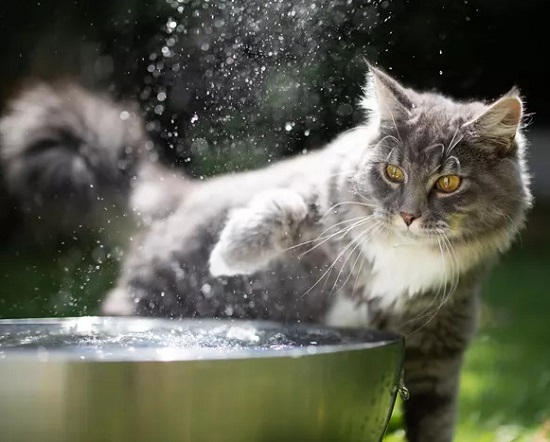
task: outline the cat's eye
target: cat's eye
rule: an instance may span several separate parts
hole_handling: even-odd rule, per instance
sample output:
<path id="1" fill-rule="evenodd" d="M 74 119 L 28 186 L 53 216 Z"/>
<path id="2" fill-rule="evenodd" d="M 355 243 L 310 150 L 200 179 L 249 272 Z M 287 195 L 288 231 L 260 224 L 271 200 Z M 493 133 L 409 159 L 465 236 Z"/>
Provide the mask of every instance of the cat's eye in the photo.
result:
<path id="1" fill-rule="evenodd" d="M 457 190 L 460 186 L 462 181 L 460 177 L 456 175 L 447 175 L 439 178 L 436 183 L 436 187 L 438 191 L 445 193 L 451 193 Z"/>
<path id="2" fill-rule="evenodd" d="M 402 169 L 397 166 L 389 164 L 386 167 L 385 172 L 388 179 L 393 182 L 400 183 L 404 181 L 404 173 Z"/>

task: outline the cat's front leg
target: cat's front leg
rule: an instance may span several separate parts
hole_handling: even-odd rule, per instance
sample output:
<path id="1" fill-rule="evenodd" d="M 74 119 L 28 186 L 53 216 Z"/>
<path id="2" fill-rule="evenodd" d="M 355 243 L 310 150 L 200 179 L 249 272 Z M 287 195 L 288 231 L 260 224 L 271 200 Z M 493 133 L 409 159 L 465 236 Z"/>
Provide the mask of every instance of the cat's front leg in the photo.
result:
<path id="1" fill-rule="evenodd" d="M 300 241 L 302 226 L 313 217 L 313 211 L 301 195 L 291 189 L 278 189 L 259 194 L 246 207 L 231 210 L 226 224 L 221 232 L 219 239 L 212 251 L 209 263 L 211 274 L 215 276 L 229 276 L 241 274 L 250 274 L 266 268 L 269 262 L 278 257 Z"/>
<path id="2" fill-rule="evenodd" d="M 409 326 L 413 327 L 407 331 L 405 362 L 405 385 L 410 393 L 410 398 L 404 402 L 406 435 L 409 442 L 449 442 L 453 441 L 457 411 L 457 401 L 461 368 L 464 354 L 475 332 L 479 308 L 479 290 L 474 279 L 458 286 L 452 300 L 448 300 L 445 306 L 439 308 L 437 314 L 428 322 L 424 319 Z"/>
<path id="3" fill-rule="evenodd" d="M 407 352 L 405 368 L 405 383 L 410 395 L 409 399 L 404 401 L 405 423 L 407 438 L 408 442 L 449 442 L 453 441 L 457 409 L 457 401 L 460 369 L 462 364 L 462 355 L 449 355 L 449 357 L 439 359 L 420 357 Z"/>

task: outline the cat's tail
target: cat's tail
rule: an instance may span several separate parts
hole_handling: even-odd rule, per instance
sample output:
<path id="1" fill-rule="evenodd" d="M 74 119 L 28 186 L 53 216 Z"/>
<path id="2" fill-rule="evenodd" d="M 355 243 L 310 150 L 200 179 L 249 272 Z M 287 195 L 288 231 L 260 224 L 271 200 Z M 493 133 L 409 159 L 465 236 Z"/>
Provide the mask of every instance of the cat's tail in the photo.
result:
<path id="1" fill-rule="evenodd" d="M 143 160 L 152 146 L 144 132 L 141 119 L 134 108 L 116 103 L 109 99 L 89 92 L 73 84 L 57 84 L 36 83 L 27 87 L 7 105 L 3 116 L 0 120 L 0 159 L 5 182 L 9 193 L 15 198 L 26 215 L 31 215 L 38 219 L 48 218 L 52 223 L 60 226 L 93 225 L 97 214 L 116 210 L 129 204 L 131 189 Z"/>

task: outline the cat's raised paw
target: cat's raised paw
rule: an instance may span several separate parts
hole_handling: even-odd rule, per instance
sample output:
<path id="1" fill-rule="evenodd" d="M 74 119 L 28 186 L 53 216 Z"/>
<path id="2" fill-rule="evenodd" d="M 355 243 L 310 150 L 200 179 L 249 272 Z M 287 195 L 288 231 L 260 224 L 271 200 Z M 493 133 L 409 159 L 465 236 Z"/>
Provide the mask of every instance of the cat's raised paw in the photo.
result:
<path id="1" fill-rule="evenodd" d="M 293 243 L 299 235 L 300 224 L 307 218 L 309 209 L 303 198 L 297 193 L 288 189 L 275 189 L 259 195 L 246 206 L 232 211 L 211 254 L 209 262 L 210 273 L 214 276 L 230 276 L 240 274 L 250 274 L 266 268 L 268 263 L 285 252 Z"/>
<path id="2" fill-rule="evenodd" d="M 211 253 L 209 261 L 209 270 L 211 275 L 215 277 L 229 276 L 233 276 L 253 273 L 254 269 L 252 268 L 246 268 L 241 264 L 239 267 L 236 260 L 229 260 L 226 256 L 229 248 L 220 241 L 215 246 Z"/>

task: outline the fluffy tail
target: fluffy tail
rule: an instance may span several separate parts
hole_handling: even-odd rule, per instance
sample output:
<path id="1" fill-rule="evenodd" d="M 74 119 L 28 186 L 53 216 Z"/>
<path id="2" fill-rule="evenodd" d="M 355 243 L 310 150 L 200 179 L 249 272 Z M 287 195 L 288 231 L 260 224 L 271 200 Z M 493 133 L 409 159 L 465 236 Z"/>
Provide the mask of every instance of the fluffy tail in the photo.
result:
<path id="1" fill-rule="evenodd" d="M 20 204 L 23 211 L 57 226 L 66 227 L 97 225 L 95 219 L 98 213 L 110 211 L 128 205 L 133 179 L 137 175 L 140 161 L 146 155 L 149 144 L 142 128 L 142 123 L 133 110 L 114 103 L 109 99 L 92 94 L 75 85 L 52 85 L 40 83 L 27 88 L 7 105 L 6 111 L 0 122 L 0 158 L 8 191 Z"/>

